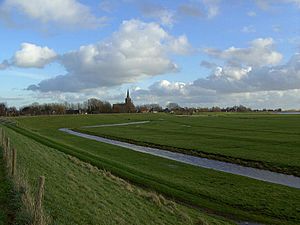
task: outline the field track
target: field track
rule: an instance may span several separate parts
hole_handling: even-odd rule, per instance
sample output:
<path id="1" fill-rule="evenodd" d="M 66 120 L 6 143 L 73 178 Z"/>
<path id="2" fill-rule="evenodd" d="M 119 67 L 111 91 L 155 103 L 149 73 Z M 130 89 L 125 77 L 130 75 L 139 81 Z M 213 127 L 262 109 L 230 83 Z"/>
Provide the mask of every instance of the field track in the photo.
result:
<path id="1" fill-rule="evenodd" d="M 98 125 L 86 126 L 81 127 L 83 128 L 89 128 L 104 127 L 111 127 L 120 126 L 135 125 L 148 123 L 151 121 L 139 121 L 137 122 L 122 123 L 114 124 L 104 124 Z"/>

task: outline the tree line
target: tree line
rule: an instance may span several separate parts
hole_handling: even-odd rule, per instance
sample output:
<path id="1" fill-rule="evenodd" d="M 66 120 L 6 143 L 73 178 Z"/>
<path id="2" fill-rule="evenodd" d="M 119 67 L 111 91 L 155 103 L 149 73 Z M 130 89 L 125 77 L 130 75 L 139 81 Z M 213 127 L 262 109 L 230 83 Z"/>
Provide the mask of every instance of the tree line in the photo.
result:
<path id="1" fill-rule="evenodd" d="M 96 98 L 92 98 L 82 103 L 45 103 L 43 104 L 35 103 L 22 107 L 18 109 L 15 107 L 9 107 L 4 103 L 0 103 L 0 116 L 24 116 L 47 115 L 52 115 L 75 114 L 92 114 L 109 113 L 113 113 L 113 108 L 111 104 L 107 101 L 102 101 Z M 280 108 L 276 109 L 252 109 L 248 107 L 242 105 L 230 107 L 222 108 L 217 106 L 211 107 L 182 107 L 176 103 L 170 103 L 164 108 L 158 104 L 148 104 L 140 105 L 136 106 L 136 113 L 146 113 L 150 112 L 154 113 L 158 112 L 162 112 L 178 114 L 192 114 L 204 112 L 256 112 L 260 111 L 267 112 L 279 112 L 283 111 Z"/>
<path id="2" fill-rule="evenodd" d="M 5 103 L 0 103 L 0 116 L 13 116 L 28 115 L 32 116 L 39 115 L 51 115 L 74 114 L 87 114 L 108 113 L 112 113 L 112 105 L 106 101 L 102 101 L 98 99 L 93 98 L 81 103 L 67 103 L 69 102 L 61 103 L 47 103 L 41 104 L 37 103 L 33 103 L 29 105 L 21 107 L 18 109 L 15 107 L 7 107 Z"/>

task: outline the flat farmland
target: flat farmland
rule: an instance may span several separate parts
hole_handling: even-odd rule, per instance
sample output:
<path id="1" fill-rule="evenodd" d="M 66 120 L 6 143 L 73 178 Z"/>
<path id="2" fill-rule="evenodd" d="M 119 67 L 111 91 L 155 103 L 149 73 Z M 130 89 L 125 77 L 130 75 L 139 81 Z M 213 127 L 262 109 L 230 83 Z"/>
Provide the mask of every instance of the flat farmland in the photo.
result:
<path id="1" fill-rule="evenodd" d="M 115 139 L 123 140 L 142 145 L 152 146 L 182 152 L 188 154 L 196 155 L 223 160 L 255 167 L 264 168 L 274 171 L 293 174 L 300 176 L 300 115 L 245 114 L 205 114 L 197 116 L 164 116 L 160 118 L 153 117 L 149 119 L 151 123 L 127 126 L 109 127 L 87 128 L 79 128 L 78 130 L 95 135 L 109 137 Z"/>
<path id="2" fill-rule="evenodd" d="M 255 180 L 248 178 L 196 167 L 106 144 L 66 134 L 57 129 L 64 127 L 76 129 L 101 136 L 110 136 L 114 138 L 123 139 L 149 145 L 165 146 L 176 151 L 193 152 L 198 151 L 210 157 L 219 156 L 233 160 L 252 160 L 281 168 L 297 168 L 299 161 L 298 139 L 299 131 L 297 126 L 298 116 L 294 116 L 263 114 L 204 114 L 190 117 L 161 114 L 130 114 L 116 115 L 92 115 L 58 116 L 25 117 L 17 119 L 18 127 L 12 128 L 17 132 L 43 144 L 78 158 L 95 166 L 109 170 L 114 174 L 139 185 L 156 191 L 179 201 L 222 215 L 227 215 L 236 219 L 259 221 L 269 224 L 296 224 L 300 222 L 299 214 L 300 191 L 297 189 Z M 150 121 L 149 123 L 124 126 L 91 128 L 82 128 L 82 126 L 90 126 L 104 124 L 127 123 L 127 122 Z M 283 148 L 273 148 L 272 140 L 282 144 Z M 262 148 L 260 143 L 267 148 Z"/>

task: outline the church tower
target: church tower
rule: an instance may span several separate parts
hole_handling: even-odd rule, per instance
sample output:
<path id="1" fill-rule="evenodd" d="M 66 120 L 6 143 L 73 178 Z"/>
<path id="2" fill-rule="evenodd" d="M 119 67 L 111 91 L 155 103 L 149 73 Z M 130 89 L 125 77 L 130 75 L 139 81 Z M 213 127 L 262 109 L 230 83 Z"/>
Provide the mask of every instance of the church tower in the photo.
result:
<path id="1" fill-rule="evenodd" d="M 128 88 L 127 93 L 125 100 L 125 103 L 114 104 L 113 107 L 113 112 L 118 113 L 135 113 L 136 111 L 136 109 L 130 97 L 129 89 Z"/>
<path id="2" fill-rule="evenodd" d="M 131 104 L 132 103 L 131 100 L 129 93 L 129 88 L 127 91 L 127 95 L 125 99 L 125 104 Z"/>

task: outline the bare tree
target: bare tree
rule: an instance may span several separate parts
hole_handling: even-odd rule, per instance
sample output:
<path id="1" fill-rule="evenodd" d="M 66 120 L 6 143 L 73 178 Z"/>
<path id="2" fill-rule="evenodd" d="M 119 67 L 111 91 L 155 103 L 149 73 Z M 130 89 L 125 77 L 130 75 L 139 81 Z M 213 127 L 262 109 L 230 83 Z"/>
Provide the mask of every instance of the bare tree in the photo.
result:
<path id="1" fill-rule="evenodd" d="M 6 116 L 7 110 L 6 104 L 4 103 L 0 103 L 0 116 Z"/>

